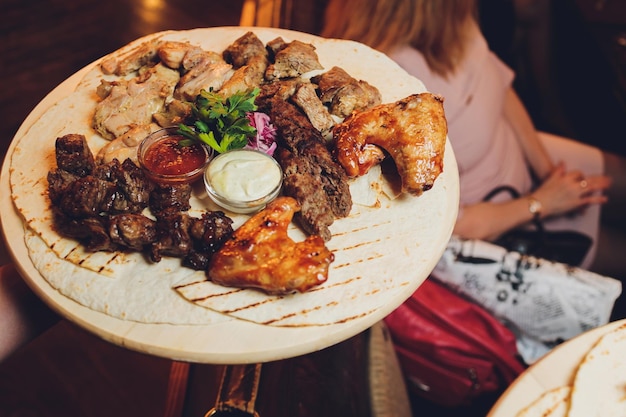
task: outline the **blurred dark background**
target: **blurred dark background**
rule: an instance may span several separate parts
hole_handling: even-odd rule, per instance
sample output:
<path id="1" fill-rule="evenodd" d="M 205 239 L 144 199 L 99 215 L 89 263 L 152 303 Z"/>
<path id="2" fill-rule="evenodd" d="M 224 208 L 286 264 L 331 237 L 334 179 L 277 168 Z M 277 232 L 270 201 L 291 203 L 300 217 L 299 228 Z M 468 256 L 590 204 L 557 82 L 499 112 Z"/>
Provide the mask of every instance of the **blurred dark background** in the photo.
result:
<path id="1" fill-rule="evenodd" d="M 538 128 L 577 139 L 622 154 L 626 154 L 626 0 L 480 0 L 481 24 L 492 49 L 517 72 L 515 87 L 528 108 Z"/>
<path id="2" fill-rule="evenodd" d="M 244 0 L 213 1 L 191 0 L 116 0 L 96 1 L 72 0 L 0 0 L 0 107 L 2 122 L 0 126 L 0 155 L 4 156 L 9 143 L 24 119 L 40 100 L 55 87 L 79 69 L 135 39 L 148 34 L 165 30 L 177 30 L 204 27 L 238 25 Z"/>
<path id="3" fill-rule="evenodd" d="M 492 49 L 517 71 L 516 88 L 527 105 L 538 127 L 551 132 L 565 135 L 621 153 L 626 154 L 626 0 L 481 0 L 481 22 Z M 59 83 L 87 64 L 141 36 L 163 30 L 239 24 L 243 0 L 211 2 L 196 0 L 110 0 L 103 2 L 72 0 L 2 0 L 0 20 L 0 112 L 2 119 L 0 126 L 0 157 L 4 156 L 9 143 L 23 120 L 38 102 Z M 281 19 L 280 25 L 300 30 L 314 32 L 319 29 L 324 1 L 293 0 L 288 12 Z"/>

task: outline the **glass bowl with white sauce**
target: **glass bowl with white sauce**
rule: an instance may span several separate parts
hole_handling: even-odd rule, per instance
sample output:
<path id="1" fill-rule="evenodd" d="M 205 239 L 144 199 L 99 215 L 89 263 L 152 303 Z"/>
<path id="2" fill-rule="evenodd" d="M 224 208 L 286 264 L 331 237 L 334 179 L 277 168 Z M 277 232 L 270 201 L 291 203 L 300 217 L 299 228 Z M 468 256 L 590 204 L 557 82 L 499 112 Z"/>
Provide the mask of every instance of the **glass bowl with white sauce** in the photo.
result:
<path id="1" fill-rule="evenodd" d="M 271 201 L 279 195 L 282 185 L 283 175 L 281 167 L 273 157 L 260 151 L 249 149 L 236 149 L 215 156 L 206 168 L 204 174 L 204 183 L 208 194 L 212 201 L 223 208 L 232 212 L 245 214 L 257 212 L 262 209 Z"/>

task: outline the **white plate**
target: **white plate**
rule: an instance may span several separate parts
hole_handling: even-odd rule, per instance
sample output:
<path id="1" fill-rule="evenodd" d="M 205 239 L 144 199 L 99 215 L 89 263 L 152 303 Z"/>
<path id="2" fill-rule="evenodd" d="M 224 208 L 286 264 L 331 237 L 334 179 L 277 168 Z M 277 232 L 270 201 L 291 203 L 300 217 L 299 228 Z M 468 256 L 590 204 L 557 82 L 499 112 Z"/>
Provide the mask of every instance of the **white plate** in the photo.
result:
<path id="1" fill-rule="evenodd" d="M 588 352 L 603 335 L 625 324 L 626 320 L 619 320 L 586 332 L 556 347 L 518 377 L 496 402 L 487 417 L 512 417 L 544 393 L 555 388 L 572 385 L 578 366 Z"/>

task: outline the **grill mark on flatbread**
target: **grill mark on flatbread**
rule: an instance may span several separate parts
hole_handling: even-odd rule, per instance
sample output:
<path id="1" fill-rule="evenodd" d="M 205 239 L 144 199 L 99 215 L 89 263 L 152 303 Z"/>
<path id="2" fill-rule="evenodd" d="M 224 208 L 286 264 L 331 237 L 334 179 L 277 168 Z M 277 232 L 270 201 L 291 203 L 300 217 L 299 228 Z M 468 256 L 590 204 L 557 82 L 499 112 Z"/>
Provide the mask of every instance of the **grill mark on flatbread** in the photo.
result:
<path id="1" fill-rule="evenodd" d="M 571 387 L 567 386 L 563 386 L 550 389 L 539 396 L 528 405 L 517 413 L 515 417 L 556 417 L 565 416 L 568 408 L 569 408 L 569 402 Z"/>
<path id="2" fill-rule="evenodd" d="M 312 309 L 296 312 L 286 315 L 277 319 L 265 321 L 261 324 L 268 325 L 280 326 L 279 322 L 301 315 L 324 309 L 322 306 L 318 306 Z M 372 313 L 378 309 L 374 309 L 357 315 L 349 316 L 337 321 L 324 324 L 322 325 L 331 325 L 345 323 L 358 318 L 364 317 Z M 317 325 L 313 323 L 304 323 L 296 325 L 291 324 L 287 325 L 283 325 L 280 327 L 304 327 L 306 326 Z M 330 303 L 323 307 L 331 307 L 337 303 Z"/>
<path id="3" fill-rule="evenodd" d="M 358 281 L 362 279 L 362 277 L 360 276 L 356 276 L 340 282 L 332 283 L 328 284 L 323 287 L 317 288 L 312 291 L 325 291 L 332 288 L 337 287 L 343 286 L 358 282 Z"/>
<path id="4" fill-rule="evenodd" d="M 355 315 L 331 315 L 335 319 L 329 319 L 322 321 L 318 319 L 314 322 L 307 323 L 301 322 L 300 317 L 334 309 L 340 309 L 347 302 L 357 299 L 367 304 L 367 298 L 379 296 L 384 293 L 385 287 L 375 287 L 356 294 L 352 293 L 349 297 L 328 297 L 327 295 L 341 293 L 341 287 L 355 288 L 362 284 L 364 288 L 368 288 L 367 283 L 361 283 L 365 277 L 359 276 L 349 277 L 341 281 L 314 288 L 304 294 L 297 294 L 273 296 L 262 295 L 256 300 L 248 302 L 244 299 L 234 301 L 232 297 L 247 297 L 250 290 L 235 288 L 225 292 L 220 290 L 224 288 L 214 284 L 207 279 L 176 285 L 174 288 L 190 301 L 207 308 L 245 320 L 267 325 L 282 327 L 300 327 L 312 325 L 329 325 L 346 322 L 371 313 L 380 307 L 374 308 L 366 313 Z M 277 308 L 278 315 L 270 315 L 264 320 L 255 318 L 257 310 L 265 306 L 276 304 L 280 305 L 289 298 L 293 298 L 295 306 L 287 312 L 280 313 L 284 308 Z M 301 300 L 305 303 L 309 301 L 302 300 L 303 296 L 308 300 L 312 298 L 318 301 L 304 308 L 299 305 Z M 298 325 L 289 321 L 296 318 Z M 401 283 L 400 287 L 408 285 L 406 281 Z M 198 296 L 189 296 L 193 293 L 198 293 Z M 227 307 L 231 303 L 235 304 L 231 308 Z M 251 290 L 261 294 L 258 290 Z"/>
<path id="5" fill-rule="evenodd" d="M 378 310 L 378 308 L 366 311 L 359 314 L 343 318 L 339 320 L 329 323 L 321 324 L 325 326 L 328 325 L 328 326 L 337 324 L 341 324 L 345 323 L 361 318 L 365 317 L 373 313 Z M 313 326 L 317 326 L 321 325 L 314 322 L 310 322 L 306 323 L 304 322 L 301 324 L 288 324 L 280 325 L 280 327 L 295 328 L 300 327 Z M 268 322 L 261 323 L 268 325 L 277 325 L 277 321 L 272 321 Z M 283 320 L 288 319 L 292 317 L 284 317 L 280 319 Z M 297 316 L 295 313 L 293 316 Z"/>
<path id="6" fill-rule="evenodd" d="M 357 264 L 361 264 L 365 262 L 370 261 L 377 259 L 384 258 L 385 254 L 384 256 L 382 253 L 377 252 L 375 253 L 369 255 L 369 256 L 362 258 L 343 263 L 336 263 L 333 267 L 333 268 L 338 270 L 342 268 L 345 268 L 353 266 Z"/>
<path id="7" fill-rule="evenodd" d="M 354 234 L 365 231 L 391 224 L 391 221 L 386 221 L 382 222 L 365 225 L 348 230 L 346 230 L 340 233 L 333 234 L 334 238 L 335 237 Z"/>
<path id="8" fill-rule="evenodd" d="M 343 249 L 346 251 L 350 251 L 349 250 L 355 249 L 366 246 L 373 245 L 377 243 L 381 242 L 381 239 L 376 239 L 374 240 L 365 242 L 361 242 L 354 245 L 349 246 Z"/>
<path id="9" fill-rule="evenodd" d="M 263 324 L 268 325 L 274 325 L 279 322 L 299 315 L 306 314 L 320 310 L 325 307 L 331 307 L 337 303 L 328 303 L 327 305 L 323 306 L 318 305 L 310 309 L 306 309 L 301 311 L 297 311 L 278 318 L 273 320 L 269 320 L 263 323 Z"/>
<path id="10" fill-rule="evenodd" d="M 243 311 L 247 309 L 252 309 L 257 308 L 263 305 L 270 304 L 274 302 L 280 300 L 274 299 L 268 299 L 238 308 L 230 310 L 224 310 L 223 312 L 227 314 L 231 314 L 236 313 Z"/>

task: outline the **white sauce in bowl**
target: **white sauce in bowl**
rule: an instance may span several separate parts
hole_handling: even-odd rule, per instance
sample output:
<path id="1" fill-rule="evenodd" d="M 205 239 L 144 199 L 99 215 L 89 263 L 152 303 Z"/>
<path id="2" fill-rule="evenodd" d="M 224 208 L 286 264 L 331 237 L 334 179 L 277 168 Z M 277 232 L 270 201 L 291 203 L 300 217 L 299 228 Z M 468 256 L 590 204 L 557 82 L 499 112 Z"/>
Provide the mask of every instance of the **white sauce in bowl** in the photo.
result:
<path id="1" fill-rule="evenodd" d="M 220 154 L 211 161 L 205 172 L 205 181 L 208 193 L 215 202 L 229 209 L 237 211 L 249 211 L 261 208 L 278 194 L 282 181 L 282 171 L 279 165 L 271 156 L 255 150 L 240 149 Z"/>

